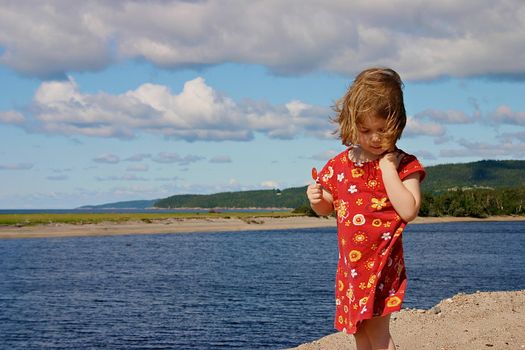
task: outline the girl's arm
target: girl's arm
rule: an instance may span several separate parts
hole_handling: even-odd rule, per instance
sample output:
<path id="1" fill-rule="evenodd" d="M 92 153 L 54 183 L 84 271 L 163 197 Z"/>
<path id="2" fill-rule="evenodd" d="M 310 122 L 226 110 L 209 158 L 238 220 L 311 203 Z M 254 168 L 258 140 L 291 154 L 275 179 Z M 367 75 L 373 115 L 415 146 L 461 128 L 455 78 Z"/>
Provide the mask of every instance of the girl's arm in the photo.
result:
<path id="1" fill-rule="evenodd" d="M 315 183 L 308 186 L 307 191 L 307 196 L 309 200 L 312 209 L 320 216 L 327 216 L 331 214 L 334 209 L 333 204 L 333 198 L 331 194 L 327 191 L 323 189 L 319 183 Z"/>
<path id="2" fill-rule="evenodd" d="M 417 216 L 421 204 L 420 181 L 420 173 L 414 173 L 408 176 L 402 181 L 398 175 L 397 168 L 403 155 L 398 152 L 392 152 L 386 154 L 380 159 L 379 164 L 382 172 L 382 176 L 387 195 L 395 210 L 404 221 L 408 222 L 414 220 Z"/>

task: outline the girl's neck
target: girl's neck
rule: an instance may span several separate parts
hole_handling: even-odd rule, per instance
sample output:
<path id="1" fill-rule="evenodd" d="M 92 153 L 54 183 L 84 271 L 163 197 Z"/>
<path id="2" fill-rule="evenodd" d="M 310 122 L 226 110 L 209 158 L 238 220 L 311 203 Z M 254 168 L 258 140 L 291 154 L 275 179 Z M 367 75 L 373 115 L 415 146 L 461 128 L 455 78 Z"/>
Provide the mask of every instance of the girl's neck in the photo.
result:
<path id="1" fill-rule="evenodd" d="M 350 160 L 354 162 L 355 163 L 362 163 L 371 162 L 377 160 L 380 156 L 367 152 L 357 145 L 352 145 L 350 148 L 349 153 L 348 151 Z"/>

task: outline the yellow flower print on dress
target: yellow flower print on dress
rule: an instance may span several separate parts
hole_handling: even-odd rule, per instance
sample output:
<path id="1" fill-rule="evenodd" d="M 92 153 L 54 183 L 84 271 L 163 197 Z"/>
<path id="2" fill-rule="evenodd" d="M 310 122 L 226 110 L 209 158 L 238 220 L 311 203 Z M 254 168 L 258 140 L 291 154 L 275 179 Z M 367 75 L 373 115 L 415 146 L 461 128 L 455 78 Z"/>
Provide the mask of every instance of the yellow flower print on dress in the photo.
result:
<path id="1" fill-rule="evenodd" d="M 376 220 L 375 218 L 372 222 L 372 226 L 377 227 L 379 227 L 383 224 L 382 223 L 381 219 L 376 218 Z"/>
<path id="2" fill-rule="evenodd" d="M 394 234 L 394 237 L 396 237 L 400 235 L 401 235 L 402 231 L 403 233 L 403 227 L 402 229 L 401 227 L 397 229 Z"/>
<path id="3" fill-rule="evenodd" d="M 359 306 L 363 306 L 366 305 L 367 301 L 368 301 L 368 297 L 364 297 L 360 299 L 359 302 Z"/>
<path id="4" fill-rule="evenodd" d="M 364 215 L 362 214 L 357 214 L 355 215 L 354 216 L 352 222 L 354 225 L 359 226 L 364 225 L 366 221 Z"/>
<path id="5" fill-rule="evenodd" d="M 356 262 L 360 260 L 362 256 L 362 253 L 358 250 L 351 250 L 349 254 L 349 258 L 351 262 Z"/>
<path id="6" fill-rule="evenodd" d="M 375 274 L 372 274 L 369 279 L 367 287 L 370 288 L 375 284 L 376 280 L 376 278 L 377 278 Z"/>
<path id="7" fill-rule="evenodd" d="M 361 244 L 367 241 L 367 235 L 362 231 L 358 231 L 354 234 L 353 238 L 353 242 L 357 244 Z"/>
<path id="8" fill-rule="evenodd" d="M 395 307 L 400 305 L 401 303 L 401 299 L 395 295 L 388 298 L 386 303 L 387 305 L 387 307 Z"/>
<path id="9" fill-rule="evenodd" d="M 339 222 L 343 222 L 349 215 L 348 210 L 347 211 L 348 206 L 346 202 L 342 200 L 338 202 L 336 207 L 338 219 L 339 219 Z"/>
<path id="10" fill-rule="evenodd" d="M 372 189 L 376 189 L 377 186 L 378 188 L 379 182 L 377 180 L 373 179 L 372 179 L 367 182 L 367 187 L 371 188 Z"/>
<path id="11" fill-rule="evenodd" d="M 345 287 L 344 282 L 340 280 L 338 280 L 338 287 L 339 291 L 343 291 Z"/>
<path id="12" fill-rule="evenodd" d="M 380 199 L 374 198 L 371 199 L 371 206 L 373 209 L 380 210 L 385 207 L 387 206 L 387 199 L 388 198 L 384 197 Z"/>
<path id="13" fill-rule="evenodd" d="M 357 178 L 363 176 L 365 172 L 364 169 L 360 168 L 353 168 L 351 172 L 353 178 Z"/>
<path id="14" fill-rule="evenodd" d="M 350 286 L 347 291 L 346 293 L 346 297 L 351 301 L 349 302 L 353 302 L 355 299 L 353 290 L 351 286 Z"/>
<path id="15" fill-rule="evenodd" d="M 334 171 L 332 166 L 328 166 L 328 172 L 323 175 L 323 180 L 324 182 L 328 182 L 331 177 L 333 176 L 334 172 Z"/>

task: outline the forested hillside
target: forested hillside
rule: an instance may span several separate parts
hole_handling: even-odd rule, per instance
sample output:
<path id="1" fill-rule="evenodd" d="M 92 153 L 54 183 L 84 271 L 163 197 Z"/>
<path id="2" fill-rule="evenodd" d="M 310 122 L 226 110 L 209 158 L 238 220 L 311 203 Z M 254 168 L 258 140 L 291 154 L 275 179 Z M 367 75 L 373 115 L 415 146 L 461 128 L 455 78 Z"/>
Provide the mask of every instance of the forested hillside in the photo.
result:
<path id="1" fill-rule="evenodd" d="M 470 188 L 452 190 L 434 194 L 427 192 L 423 194 L 423 199 L 421 208 L 419 214 L 421 216 L 444 216 L 467 217 L 477 217 L 481 218 L 496 215 L 525 215 L 525 186 L 502 189 L 492 189 Z"/>
<path id="2" fill-rule="evenodd" d="M 525 215 L 525 161 L 506 161 L 486 160 L 476 162 L 460 164 L 449 164 L 426 167 L 427 176 L 422 186 L 424 198 L 420 213 L 421 216 L 465 216 L 484 217 L 492 215 Z M 306 213 L 311 214 L 305 193 L 306 186 L 296 188 L 231 192 L 227 192 L 205 195 L 197 195 L 193 194 L 177 195 L 154 201 L 137 201 L 112 203 L 100 206 L 92 206 L 89 208 L 131 208 L 135 206 L 142 208 L 146 207 L 172 208 L 293 208 Z"/>
<path id="3" fill-rule="evenodd" d="M 483 161 L 459 164 L 448 164 L 426 167 L 427 176 L 422 186 L 423 192 L 441 192 L 446 191 L 452 188 L 473 187 L 507 188 L 525 185 L 525 161 L 511 160 L 495 161 L 497 160 L 485 160 Z"/>
<path id="4" fill-rule="evenodd" d="M 306 187 L 300 187 L 281 190 L 277 189 L 233 192 L 226 192 L 207 195 L 176 195 L 160 200 L 155 203 L 155 207 L 166 208 L 294 208 L 306 204 L 305 191 Z"/>
<path id="5" fill-rule="evenodd" d="M 130 201 L 116 202 L 99 205 L 88 205 L 80 207 L 79 209 L 142 209 L 149 208 L 153 207 L 157 200 L 136 200 L 134 201 Z"/>

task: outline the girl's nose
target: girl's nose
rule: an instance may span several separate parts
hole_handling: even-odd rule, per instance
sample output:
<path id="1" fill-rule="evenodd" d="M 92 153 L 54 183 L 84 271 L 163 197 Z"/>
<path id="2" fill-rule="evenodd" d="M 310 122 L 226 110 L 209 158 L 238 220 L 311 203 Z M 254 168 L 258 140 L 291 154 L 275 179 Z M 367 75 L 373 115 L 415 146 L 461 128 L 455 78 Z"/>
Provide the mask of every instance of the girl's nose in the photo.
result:
<path id="1" fill-rule="evenodd" d="M 373 133 L 372 136 L 371 140 L 374 142 L 380 142 L 381 138 L 379 134 L 377 133 Z"/>

